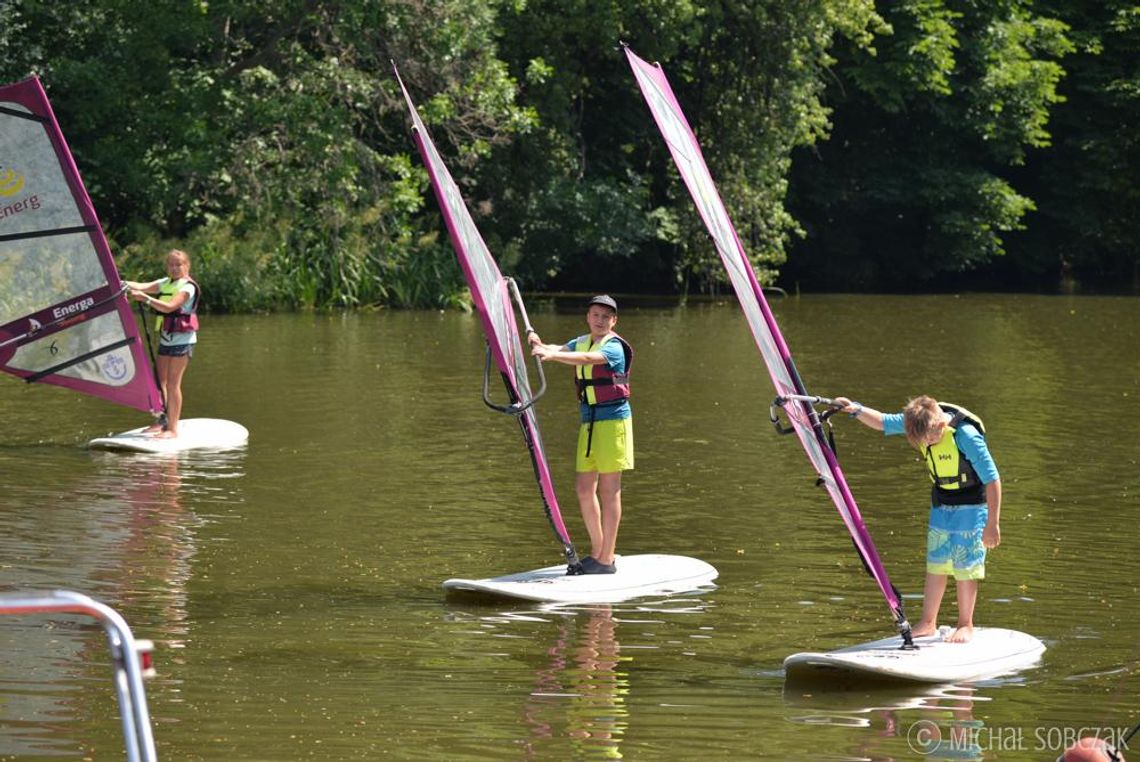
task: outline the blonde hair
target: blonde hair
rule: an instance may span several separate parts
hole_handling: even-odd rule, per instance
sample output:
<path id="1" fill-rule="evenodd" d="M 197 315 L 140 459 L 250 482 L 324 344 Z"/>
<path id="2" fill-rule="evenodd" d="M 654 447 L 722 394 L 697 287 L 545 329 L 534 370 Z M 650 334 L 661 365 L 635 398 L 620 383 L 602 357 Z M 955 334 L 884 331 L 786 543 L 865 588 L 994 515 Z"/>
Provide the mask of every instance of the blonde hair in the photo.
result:
<path id="1" fill-rule="evenodd" d="M 940 427 L 944 420 L 943 413 L 937 402 L 932 397 L 924 395 L 909 400 L 903 411 L 905 435 L 912 446 L 920 449 L 930 434 Z"/>
<path id="2" fill-rule="evenodd" d="M 171 249 L 167 254 L 166 259 L 169 260 L 173 256 L 177 256 L 184 262 L 189 270 L 192 261 L 188 253 L 178 249 Z"/>

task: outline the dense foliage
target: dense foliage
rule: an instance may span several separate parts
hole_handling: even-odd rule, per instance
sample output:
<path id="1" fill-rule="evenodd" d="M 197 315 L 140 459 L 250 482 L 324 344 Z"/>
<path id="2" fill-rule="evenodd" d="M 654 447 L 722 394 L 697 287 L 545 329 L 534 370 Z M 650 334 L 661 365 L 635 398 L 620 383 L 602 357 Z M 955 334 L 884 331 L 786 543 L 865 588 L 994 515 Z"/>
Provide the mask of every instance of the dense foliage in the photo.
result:
<path id="1" fill-rule="evenodd" d="M 711 292 L 723 287 L 719 264 L 625 64 L 618 42 L 663 65 L 693 126 L 746 246 L 766 281 L 817 289 L 928 289 L 958 283 L 1025 287 L 1075 277 L 1125 282 L 1136 277 L 1137 113 L 1140 109 L 1140 8 L 1118 0 L 938 0 L 785 2 L 777 0 L 190 0 L 169 3 L 117 0 L 68 3 L 9 0 L 0 30 L 0 82 L 40 75 L 128 276 L 150 277 L 171 244 L 189 250 L 214 310 L 352 306 L 448 306 L 463 302 L 463 284 L 411 137 L 390 62 L 395 60 L 503 270 L 516 274 L 527 287 L 672 293 Z"/>
<path id="2" fill-rule="evenodd" d="M 938 280 L 943 274 L 980 267 L 1006 252 L 1004 234 L 1024 228 L 1035 203 L 1030 195 L 1010 182 L 1010 169 L 1023 165 L 1029 152 L 1050 145 L 1049 110 L 1062 98 L 1057 89 L 1064 70 L 1057 61 L 1072 50 L 1063 22 L 1034 14 L 1026 0 L 955 4 L 917 0 L 892 3 L 885 17 L 893 30 L 874 50 L 848 50 L 829 89 L 836 127 L 830 139 L 796 164 L 795 208 L 811 223 L 811 240 L 796 271 L 808 282 L 869 288 L 880 284 L 900 289 Z"/>

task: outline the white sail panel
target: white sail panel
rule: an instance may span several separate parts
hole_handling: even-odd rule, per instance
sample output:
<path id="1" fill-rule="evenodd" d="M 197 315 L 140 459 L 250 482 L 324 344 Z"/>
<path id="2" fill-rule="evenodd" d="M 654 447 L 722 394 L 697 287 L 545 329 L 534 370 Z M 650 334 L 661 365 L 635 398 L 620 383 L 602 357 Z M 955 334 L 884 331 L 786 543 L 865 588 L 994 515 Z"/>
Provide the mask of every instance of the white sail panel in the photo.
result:
<path id="1" fill-rule="evenodd" d="M 45 368 L 64 366 L 55 373 L 63 377 L 117 388 L 127 385 L 137 377 L 137 369 L 128 345 L 89 356 L 93 347 L 107 347 L 124 339 L 120 321 L 115 313 L 106 313 L 54 333 L 50 342 L 45 341 L 28 343 L 16 349 L 7 365 L 11 368 L 34 374 Z"/>
<path id="2" fill-rule="evenodd" d="M 576 564 L 578 559 L 560 511 L 533 403 L 535 399 L 527 373 L 528 352 L 521 343 L 508 281 L 504 278 L 481 236 L 456 184 L 429 135 L 397 70 L 395 75 L 405 99 L 413 125 L 413 136 L 427 170 L 455 251 L 471 292 L 474 305 L 482 323 L 490 351 L 513 403 L 519 409 L 518 420 L 532 457 L 532 462 L 547 516 L 570 564 Z"/>
<path id="3" fill-rule="evenodd" d="M 629 64 L 676 165 L 713 240 L 747 320 L 788 418 L 821 482 L 827 489 L 865 564 L 891 609 L 901 632 L 909 640 L 909 626 L 902 612 L 902 603 L 884 568 L 836 459 L 826 440 L 819 418 L 810 403 L 796 398 L 808 396 L 744 249 L 714 183 L 695 136 L 662 70 L 638 57 L 627 46 L 625 50 Z"/>
<path id="4" fill-rule="evenodd" d="M 143 342 L 99 222 L 39 80 L 31 79 L 0 88 L 0 369 L 29 381 L 54 384 L 156 414 L 163 408 Z"/>

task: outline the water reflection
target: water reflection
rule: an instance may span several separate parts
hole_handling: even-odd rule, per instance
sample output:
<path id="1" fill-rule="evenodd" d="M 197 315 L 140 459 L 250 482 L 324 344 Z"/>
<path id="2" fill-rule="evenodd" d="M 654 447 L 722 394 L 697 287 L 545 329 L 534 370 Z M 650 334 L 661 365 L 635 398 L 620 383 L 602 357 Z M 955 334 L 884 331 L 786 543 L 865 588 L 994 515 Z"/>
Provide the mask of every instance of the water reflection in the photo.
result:
<path id="1" fill-rule="evenodd" d="M 241 475 L 240 462 L 232 456 L 199 458 L 71 452 L 40 459 L 40 448 L 25 448 L 21 463 L 43 464 L 44 472 L 9 488 L 6 510 L 0 516 L 0 589 L 11 591 L 66 589 L 86 593 L 121 611 L 137 635 L 156 641 L 159 662 L 186 646 L 189 629 L 187 586 L 192 577 L 200 519 L 186 503 L 186 494 L 204 489 L 212 477 Z M 114 691 L 108 677 L 109 652 L 103 631 L 88 618 L 74 615 L 0 617 L 0 693 L 4 694 L 5 715 L 15 719 L 0 732 L 0 756 L 89 751 L 96 726 L 115 732 L 113 708 L 107 703 Z M 49 467 L 63 457 L 71 462 L 66 471 Z M 84 683 L 100 686 L 104 690 L 80 690 Z"/>
<path id="2" fill-rule="evenodd" d="M 547 664 L 537 672 L 535 685 L 526 702 L 524 712 L 525 722 L 530 730 L 530 738 L 526 744 L 527 758 L 542 758 L 546 756 L 540 742 L 563 735 L 569 739 L 575 758 L 604 759 L 619 759 L 623 756 L 620 748 L 628 723 L 629 712 L 626 703 L 629 687 L 629 672 L 623 665 L 633 659 L 629 656 L 621 656 L 617 634 L 618 624 L 610 605 L 598 605 L 581 610 L 575 618 L 558 621 L 556 638 L 547 651 Z"/>
<path id="3" fill-rule="evenodd" d="M 498 694 L 514 696 L 513 718 L 502 725 L 527 759 L 621 759 L 627 755 L 626 745 L 635 724 L 640 735 L 653 738 L 661 732 L 656 712 L 645 713 L 644 707 L 662 707 L 671 712 L 705 711 L 706 699 L 694 702 L 679 699 L 678 677 L 659 667 L 659 659 L 681 658 L 693 662 L 710 657 L 715 632 L 706 617 L 713 605 L 704 597 L 692 594 L 659 597 L 619 603 L 572 606 L 543 605 L 516 609 L 502 609 L 504 601 L 477 596 L 457 597 L 445 614 L 451 656 L 462 666 L 453 673 L 461 683 L 477 672 L 482 685 L 489 678 L 498 686 Z M 480 702 L 474 714 L 491 723 L 495 709 Z M 635 716 L 634 705 L 643 709 Z"/>
<path id="4" fill-rule="evenodd" d="M 684 601 L 648 614 L 628 603 L 613 606 L 613 652 L 597 647 L 594 695 L 626 683 L 610 710 L 588 702 L 577 651 L 589 638 L 589 612 L 530 609 L 510 618 L 445 602 L 438 583 L 463 569 L 532 568 L 552 549 L 526 454 L 510 421 L 490 420 L 478 396 L 483 343 L 476 315 L 405 311 L 340 315 L 216 316 L 193 395 L 201 412 L 246 422 L 254 436 L 249 452 L 223 462 L 181 457 L 175 466 L 83 450 L 83 441 L 130 423 L 113 405 L 0 381 L 0 587 L 74 587 L 115 604 L 125 600 L 135 632 L 158 641 L 159 678 L 148 687 L 164 759 L 505 758 L 528 744 L 546 759 L 570 759 L 579 747 L 607 744 L 624 756 L 694 759 L 917 758 L 903 732 L 929 709 L 895 707 L 891 732 L 883 693 L 859 703 L 786 703 L 778 666 L 789 653 L 866 640 L 889 620 L 797 444 L 772 434 L 766 418 L 772 391 L 738 307 L 732 302 L 672 309 L 630 309 L 621 323 L 641 348 L 638 392 L 644 449 L 628 489 L 628 547 L 702 557 L 721 571 L 713 607 Z M 969 403 L 991 426 L 1007 495 L 1003 543 L 981 592 L 983 624 L 1034 633 L 1050 646 L 1042 663 L 1019 685 L 977 686 L 972 702 L 988 733 L 1020 727 L 1030 745 L 1035 727 L 1131 726 L 1140 720 L 1134 546 L 1131 535 L 1140 487 L 1136 458 L 1140 317 L 1135 300 L 994 296 L 932 298 L 827 296 L 783 300 L 772 306 L 813 393 L 857 392 L 867 403 L 900 404 L 918 389 Z M 120 747 L 100 635 L 61 621 L 28 637 L 0 629 L 1 750 L 15 732 L 28 749 L 32 731 L 7 723 L 13 715 L 36 720 L 40 752 Z M 836 425 L 843 467 L 884 562 L 906 593 L 922 577 L 923 553 L 915 539 L 928 489 L 897 446 Z M 557 400 L 573 399 L 571 380 L 555 373 L 541 419 L 557 486 L 572 484 L 575 420 Z M 573 335 L 581 316 L 531 315 L 555 335 Z M 553 669 L 555 686 L 577 698 L 530 696 Z M 1046 754 L 1000 754 L 1001 759 L 1055 758 Z M 89 637 L 90 655 L 66 647 Z M 562 672 L 549 653 L 562 643 Z M 573 739 L 570 730 L 614 737 Z"/>
<path id="5" fill-rule="evenodd" d="M 163 625 L 162 647 L 183 648 L 187 632 L 187 584 L 192 575 L 192 561 L 196 551 L 195 531 L 200 522 L 192 510 L 184 506 L 181 495 L 184 478 L 180 457 L 124 458 L 115 475 L 116 482 L 122 486 L 123 509 L 128 522 L 126 537 L 118 552 L 124 565 L 136 566 L 139 559 L 145 559 L 143 576 L 136 580 L 133 574 L 117 574 L 120 604 L 128 609 L 152 607 Z"/>
<path id="6" fill-rule="evenodd" d="M 977 687 L 966 685 L 883 687 L 870 691 L 823 685 L 807 693 L 801 688 L 785 687 L 785 701 L 790 710 L 789 720 L 800 724 L 868 729 L 873 732 L 860 734 L 856 752 L 869 759 L 894 760 L 901 749 L 909 749 L 910 754 L 902 754 L 903 759 L 917 754 L 933 760 L 979 760 L 984 758 L 983 737 L 986 733 L 985 723 L 975 715 L 975 704 L 991 701 L 989 697 L 979 695 Z"/>

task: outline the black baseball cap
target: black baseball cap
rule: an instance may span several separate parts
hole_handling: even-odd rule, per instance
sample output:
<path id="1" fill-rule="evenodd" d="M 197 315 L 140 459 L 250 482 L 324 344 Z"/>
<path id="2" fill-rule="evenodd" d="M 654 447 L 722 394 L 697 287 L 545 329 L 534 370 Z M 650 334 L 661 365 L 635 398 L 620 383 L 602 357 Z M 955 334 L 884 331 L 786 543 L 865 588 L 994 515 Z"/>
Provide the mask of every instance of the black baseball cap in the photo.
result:
<path id="1" fill-rule="evenodd" d="M 616 301 L 608 295 L 598 295 L 591 298 L 588 303 L 587 307 L 597 304 L 612 308 L 616 313 L 618 309 Z"/>

